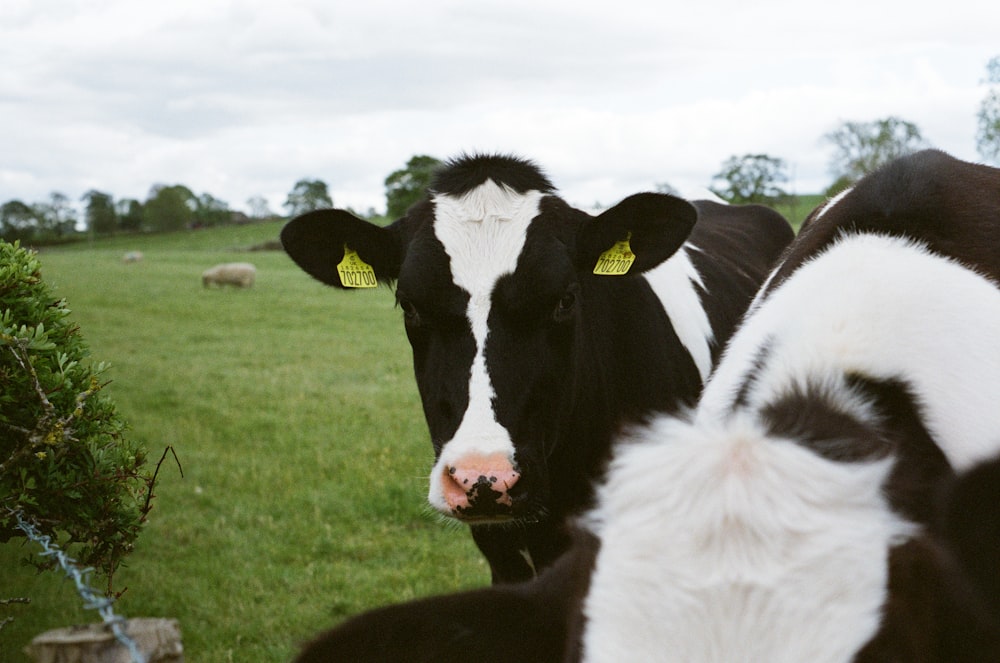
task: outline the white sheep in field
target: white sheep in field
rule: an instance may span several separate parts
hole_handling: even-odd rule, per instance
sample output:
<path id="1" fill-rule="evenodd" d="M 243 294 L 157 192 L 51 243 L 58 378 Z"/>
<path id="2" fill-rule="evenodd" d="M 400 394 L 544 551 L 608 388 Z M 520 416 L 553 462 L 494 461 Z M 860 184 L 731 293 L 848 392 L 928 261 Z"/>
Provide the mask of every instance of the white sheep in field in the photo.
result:
<path id="1" fill-rule="evenodd" d="M 204 271 L 202 275 L 202 282 L 204 287 L 214 284 L 221 286 L 228 285 L 245 288 L 251 287 L 255 282 L 256 267 L 249 263 L 224 263 L 212 267 Z"/>
<path id="2" fill-rule="evenodd" d="M 122 256 L 122 262 L 127 264 L 141 261 L 144 257 L 142 251 L 129 251 Z"/>

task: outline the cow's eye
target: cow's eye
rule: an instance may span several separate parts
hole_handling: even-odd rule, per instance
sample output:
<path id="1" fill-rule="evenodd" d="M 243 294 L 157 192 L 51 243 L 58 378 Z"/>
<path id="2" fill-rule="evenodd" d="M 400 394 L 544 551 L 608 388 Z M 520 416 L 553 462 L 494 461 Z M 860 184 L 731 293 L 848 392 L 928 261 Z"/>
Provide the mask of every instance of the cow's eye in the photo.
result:
<path id="1" fill-rule="evenodd" d="M 421 322 L 419 313 L 412 301 L 404 297 L 397 297 L 397 302 L 404 315 L 404 323 L 408 326 L 414 327 L 419 326 Z"/>
<path id="2" fill-rule="evenodd" d="M 557 303 L 553 313 L 553 318 L 555 322 L 564 322 L 571 319 L 577 305 L 579 288 L 577 284 L 573 283 L 565 291 Z"/>

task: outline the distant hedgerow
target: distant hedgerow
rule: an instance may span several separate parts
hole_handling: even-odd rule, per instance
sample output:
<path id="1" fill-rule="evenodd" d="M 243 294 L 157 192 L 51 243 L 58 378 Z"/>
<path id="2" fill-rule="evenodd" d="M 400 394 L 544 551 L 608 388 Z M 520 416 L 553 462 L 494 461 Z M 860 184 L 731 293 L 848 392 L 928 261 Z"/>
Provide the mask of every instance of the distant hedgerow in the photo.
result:
<path id="1" fill-rule="evenodd" d="M 132 548 L 147 515 L 155 473 L 145 472 L 146 452 L 123 436 L 127 426 L 102 388 L 100 376 L 107 368 L 106 364 L 91 365 L 84 360 L 90 355 L 77 325 L 71 322 L 65 300 L 55 299 L 42 279 L 36 253 L 0 240 L 0 543 L 23 535 L 12 513 L 18 511 L 40 531 L 64 545 L 76 544 L 72 554 L 82 564 L 96 568 L 107 576 L 110 592 L 113 572 Z"/>

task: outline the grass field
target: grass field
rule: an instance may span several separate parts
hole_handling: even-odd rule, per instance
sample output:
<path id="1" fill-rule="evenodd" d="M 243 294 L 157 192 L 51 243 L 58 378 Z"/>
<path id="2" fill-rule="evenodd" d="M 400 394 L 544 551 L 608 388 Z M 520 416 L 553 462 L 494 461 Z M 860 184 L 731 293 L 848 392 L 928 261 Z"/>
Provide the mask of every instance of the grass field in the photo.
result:
<path id="1" fill-rule="evenodd" d="M 175 448 L 184 469 L 183 479 L 172 461 L 164 463 L 150 520 L 126 566 L 116 576 L 116 589 L 128 588 L 116 609 L 126 616 L 172 617 L 180 620 L 187 660 L 193 663 L 285 661 L 294 653 L 295 643 L 350 614 L 385 603 L 488 583 L 489 573 L 464 528 L 443 524 L 423 507 L 431 455 L 400 317 L 387 290 L 339 293 L 310 280 L 281 252 L 245 252 L 245 248 L 277 236 L 280 222 L 155 236 L 122 237 L 42 252 L 43 276 L 70 305 L 96 360 L 112 363 L 110 393 L 155 463 L 167 444 Z M 0 661 L 28 661 L 20 651 L 30 638 L 48 629 L 99 620 L 83 610 L 72 586 L 55 573 L 38 574 L 19 563 L 31 548 L 18 541 L 0 547 L 0 597 L 30 596 L 32 605 L 0 607 L 0 616 L 16 619 L 0 632 Z M 218 261 L 253 261 L 258 267 L 258 283 L 248 291 L 201 288 L 200 272 Z M 812 197 L 780 211 L 798 223 L 820 198 Z M 131 249 L 145 252 L 142 263 L 122 264 L 121 255 Z"/>
<path id="2" fill-rule="evenodd" d="M 276 236 L 280 223 L 159 236 L 122 238 L 42 252 L 43 277 L 68 301 L 96 360 L 112 362 L 110 394 L 155 463 L 166 445 L 173 445 L 184 468 L 183 479 L 172 461 L 163 464 L 151 519 L 115 585 L 127 589 L 116 609 L 126 616 L 173 617 L 180 623 L 189 662 L 287 661 L 298 641 L 349 614 L 391 601 L 488 583 L 488 571 L 463 528 L 444 526 L 423 507 L 431 452 L 413 379 L 408 346 L 389 291 L 339 293 L 313 282 L 281 252 L 243 252 L 239 249 Z M 72 585 L 54 573 L 39 574 L 19 565 L 29 547 L 13 542 L 0 547 L 0 597 L 30 596 L 32 605 L 0 607 L 0 617 L 16 618 L 0 632 L 0 661 L 28 661 L 20 649 L 35 635 L 48 629 L 100 619 L 82 610 Z M 249 260 L 258 266 L 258 281 L 252 290 L 202 289 L 199 276 L 208 265 L 229 260 Z M 145 253 L 142 263 L 123 265 L 120 255 L 135 248 Z"/>

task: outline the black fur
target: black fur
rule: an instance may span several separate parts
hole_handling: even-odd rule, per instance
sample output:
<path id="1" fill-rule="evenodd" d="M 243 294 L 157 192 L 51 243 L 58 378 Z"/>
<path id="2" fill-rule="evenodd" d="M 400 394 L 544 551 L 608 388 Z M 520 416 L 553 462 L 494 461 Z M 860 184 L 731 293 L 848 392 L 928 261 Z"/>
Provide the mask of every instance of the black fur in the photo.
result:
<path id="1" fill-rule="evenodd" d="M 524 193 L 534 190 L 546 193 L 554 192 L 554 187 L 538 166 L 531 161 L 511 155 L 473 155 L 449 160 L 442 169 L 437 172 L 430 188 L 433 192 L 458 196 L 467 193 L 490 179 L 497 184 L 504 185 L 519 193 Z"/>
<path id="2" fill-rule="evenodd" d="M 929 525 L 933 519 L 936 486 L 952 475 L 951 466 L 923 423 L 919 403 L 905 383 L 895 380 L 876 380 L 855 374 L 845 375 L 844 393 L 813 385 L 793 390 L 763 407 L 761 412 L 772 434 L 794 440 L 823 457 L 840 462 L 868 462 L 892 455 L 896 461 L 885 490 L 893 509 L 914 522 Z M 837 405 L 846 394 L 865 401 L 871 408 L 871 418 L 861 418 Z"/>
<path id="3" fill-rule="evenodd" d="M 571 551 L 533 581 L 504 584 L 457 594 L 434 597 L 379 609 L 350 619 L 307 644 L 294 663 L 465 663 L 469 661 L 494 660 L 516 663 L 557 663 L 578 651 L 582 624 L 579 617 L 598 549 L 597 540 L 581 531 Z"/>
<path id="4" fill-rule="evenodd" d="M 854 663 L 996 663 L 1000 662 L 1000 572 L 1000 457 L 975 467 L 959 476 L 945 479 L 938 484 L 936 507 L 931 528 L 924 534 L 894 549 L 890 555 L 888 599 L 884 608 L 882 628 L 857 656 Z"/>

